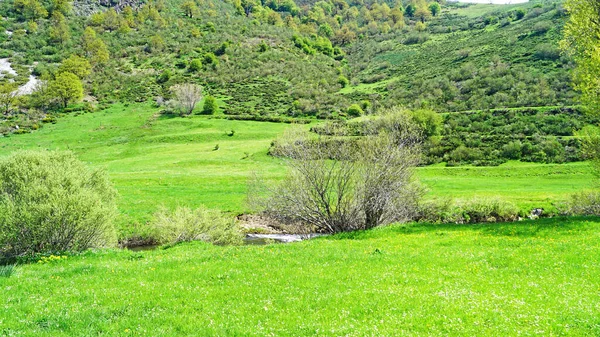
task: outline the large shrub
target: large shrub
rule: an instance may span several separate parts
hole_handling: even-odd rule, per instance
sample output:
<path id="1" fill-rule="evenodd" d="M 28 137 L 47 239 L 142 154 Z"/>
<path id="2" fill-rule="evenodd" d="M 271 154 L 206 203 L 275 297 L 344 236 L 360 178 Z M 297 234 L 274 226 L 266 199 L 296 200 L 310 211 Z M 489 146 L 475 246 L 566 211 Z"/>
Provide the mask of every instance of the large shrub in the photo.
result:
<path id="1" fill-rule="evenodd" d="M 167 208 L 161 208 L 155 215 L 150 224 L 152 233 L 156 242 L 161 244 L 174 243 L 189 241 L 202 241 L 217 244 L 240 244 L 242 239 L 241 233 L 234 219 L 224 216 L 221 212 L 213 210 L 209 210 L 202 207 L 194 210 L 186 207 L 178 207 L 174 212 L 170 212 Z"/>
<path id="2" fill-rule="evenodd" d="M 78 251 L 93 247 L 108 246 L 114 244 L 116 239 L 112 221 L 116 211 L 115 197 L 117 193 L 112 187 L 106 174 L 102 171 L 88 168 L 70 152 L 46 152 L 22 151 L 0 161 L 0 258 L 11 258 L 38 253 L 69 251 Z"/>

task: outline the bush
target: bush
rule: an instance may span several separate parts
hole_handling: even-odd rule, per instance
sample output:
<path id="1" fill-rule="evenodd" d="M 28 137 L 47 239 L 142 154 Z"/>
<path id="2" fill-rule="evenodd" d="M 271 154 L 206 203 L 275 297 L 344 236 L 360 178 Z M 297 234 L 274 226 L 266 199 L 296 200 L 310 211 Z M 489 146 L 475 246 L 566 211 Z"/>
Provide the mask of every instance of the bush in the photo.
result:
<path id="1" fill-rule="evenodd" d="M 538 35 L 544 34 L 549 31 L 552 27 L 550 23 L 546 22 L 539 22 L 535 24 L 533 28 L 533 33 L 536 34 L 540 34 Z"/>
<path id="2" fill-rule="evenodd" d="M 212 96 L 209 95 L 205 97 L 205 100 L 203 106 L 203 114 L 209 115 L 213 115 L 214 114 L 218 111 L 218 107 L 216 99 Z"/>
<path id="3" fill-rule="evenodd" d="M 421 33 L 411 33 L 411 34 L 407 36 L 403 42 L 406 45 L 421 44 L 429 40 L 429 36 L 427 34 Z"/>
<path id="4" fill-rule="evenodd" d="M 582 192 L 572 195 L 569 201 L 566 203 L 565 208 L 561 213 L 565 213 L 569 215 L 600 215 L 600 191 L 588 191 L 586 192 Z"/>
<path id="5" fill-rule="evenodd" d="M 71 251 L 80 251 L 88 248 L 114 245 L 116 240 L 114 227 L 112 221 L 116 213 L 115 192 L 110 183 L 106 174 L 102 171 L 89 169 L 70 152 L 45 152 L 24 151 L 15 154 L 0 162 L 0 259 L 8 259 L 40 253 Z"/>
<path id="6" fill-rule="evenodd" d="M 450 199 L 433 200 L 422 203 L 418 207 L 418 211 L 415 220 L 420 222 L 439 223 L 450 223 L 461 224 L 491 222 L 501 222 L 514 221 L 518 220 L 520 213 L 518 207 L 511 203 L 497 198 L 491 199 L 474 199 L 459 203 L 454 202 Z"/>
<path id="7" fill-rule="evenodd" d="M 357 104 L 353 104 L 347 109 L 347 113 L 349 116 L 356 117 L 360 116 L 364 114 L 364 112 L 361 107 Z"/>
<path id="8" fill-rule="evenodd" d="M 560 59 L 560 49 L 557 47 L 551 44 L 547 43 L 548 44 L 542 44 L 537 46 L 534 55 L 537 59 L 544 60 L 556 61 L 556 60 Z"/>
<path id="9" fill-rule="evenodd" d="M 186 207 L 178 207 L 174 212 L 170 212 L 165 208 L 160 209 L 155 215 L 150 224 L 152 235 L 157 243 L 161 244 L 174 243 L 189 241 L 202 241 L 217 244 L 242 244 L 242 236 L 234 219 L 226 217 L 218 211 L 210 210 L 202 207 L 194 210 Z"/>

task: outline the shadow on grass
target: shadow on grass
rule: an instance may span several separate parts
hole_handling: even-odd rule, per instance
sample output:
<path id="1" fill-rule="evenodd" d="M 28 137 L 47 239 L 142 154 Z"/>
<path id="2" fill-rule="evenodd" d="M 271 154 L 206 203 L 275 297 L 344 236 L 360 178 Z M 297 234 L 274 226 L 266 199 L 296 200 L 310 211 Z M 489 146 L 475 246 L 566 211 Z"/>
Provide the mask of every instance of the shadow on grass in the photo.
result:
<path id="1" fill-rule="evenodd" d="M 384 237 L 391 234 L 401 234 L 410 235 L 428 233 L 436 233 L 442 231 L 450 232 L 455 231 L 467 231 L 480 232 L 486 235 L 521 237 L 530 237 L 543 236 L 546 234 L 554 235 L 559 234 L 574 234 L 578 232 L 589 230 L 600 225 L 600 217 L 591 216 L 589 217 L 562 217 L 546 218 L 535 220 L 526 220 L 517 222 L 499 223 L 467 224 L 437 224 L 413 223 L 392 225 L 387 227 L 377 228 L 369 230 L 344 233 L 322 238 L 325 240 L 360 240 Z"/>

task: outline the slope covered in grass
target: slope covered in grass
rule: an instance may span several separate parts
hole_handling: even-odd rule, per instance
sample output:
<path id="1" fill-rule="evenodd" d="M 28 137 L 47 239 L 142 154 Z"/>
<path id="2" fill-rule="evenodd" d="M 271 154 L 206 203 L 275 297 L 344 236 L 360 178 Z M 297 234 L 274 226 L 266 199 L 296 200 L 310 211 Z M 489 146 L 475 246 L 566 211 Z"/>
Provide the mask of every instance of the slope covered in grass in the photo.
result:
<path id="1" fill-rule="evenodd" d="M 548 336 L 592 336 L 600 334 L 600 295 L 600 221 L 595 218 L 557 218 L 531 222 L 468 226 L 437 226 L 419 225 L 397 226 L 286 245 L 220 247 L 197 243 L 179 245 L 169 249 L 144 252 L 116 251 L 90 252 L 45 263 L 19 266 L 10 278 L 0 277 L 3 302 L 0 318 L 3 333 L 11 335 L 62 336 L 85 335 L 137 336 L 189 335 L 206 336 L 475 336 L 543 335 Z"/>

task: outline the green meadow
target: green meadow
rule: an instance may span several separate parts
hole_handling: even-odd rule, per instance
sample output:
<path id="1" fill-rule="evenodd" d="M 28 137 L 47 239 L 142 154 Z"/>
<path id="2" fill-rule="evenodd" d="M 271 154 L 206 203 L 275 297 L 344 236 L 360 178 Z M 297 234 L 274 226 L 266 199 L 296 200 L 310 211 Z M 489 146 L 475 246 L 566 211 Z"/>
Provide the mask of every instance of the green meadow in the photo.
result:
<path id="1" fill-rule="evenodd" d="M 180 205 L 193 206 L 203 205 L 232 213 L 242 213 L 248 210 L 245 202 L 248 180 L 255 174 L 269 181 L 276 181 L 285 174 L 284 163 L 267 155 L 270 144 L 290 124 L 249 121 L 235 121 L 203 116 L 179 117 L 159 115 L 157 109 L 147 104 L 128 105 L 116 105 L 102 111 L 61 117 L 56 124 L 47 124 L 33 133 L 0 138 L 1 155 L 7 155 L 20 149 L 32 149 L 71 150 L 87 163 L 107 170 L 120 195 L 119 206 L 122 215 L 119 221 L 122 226 L 147 220 L 160 204 L 169 207 Z M 418 168 L 417 175 L 428 191 L 427 198 L 449 198 L 464 199 L 486 197 L 501 197 L 526 210 L 536 207 L 551 209 L 570 194 L 589 186 L 592 176 L 586 163 L 557 164 L 534 164 L 510 162 L 497 167 L 445 167 L 440 165 Z"/>
<path id="2" fill-rule="evenodd" d="M 170 336 L 174 335 L 217 336 L 599 336 L 600 329 L 600 220 L 596 218 L 555 218 L 504 224 L 468 225 L 395 225 L 368 231 L 342 234 L 299 243 L 258 246 L 217 246 L 196 242 L 153 251 L 90 251 L 61 259 L 19 266 L 9 278 L 0 277 L 2 304 L 0 311 L 0 332 L 7 336 Z"/>

